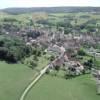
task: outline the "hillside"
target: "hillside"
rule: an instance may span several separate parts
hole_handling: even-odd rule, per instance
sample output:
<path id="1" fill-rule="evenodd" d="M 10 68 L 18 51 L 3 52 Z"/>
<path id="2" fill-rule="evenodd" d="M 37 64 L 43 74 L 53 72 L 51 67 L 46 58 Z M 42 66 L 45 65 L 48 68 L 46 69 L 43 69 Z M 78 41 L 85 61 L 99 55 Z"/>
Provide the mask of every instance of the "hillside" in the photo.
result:
<path id="1" fill-rule="evenodd" d="M 19 14 L 24 13 L 37 12 L 42 12 L 55 13 L 59 13 L 64 12 L 62 13 L 73 12 L 100 12 L 100 7 L 34 7 L 30 8 L 10 8 L 2 9 L 1 11 L 13 14 Z"/>

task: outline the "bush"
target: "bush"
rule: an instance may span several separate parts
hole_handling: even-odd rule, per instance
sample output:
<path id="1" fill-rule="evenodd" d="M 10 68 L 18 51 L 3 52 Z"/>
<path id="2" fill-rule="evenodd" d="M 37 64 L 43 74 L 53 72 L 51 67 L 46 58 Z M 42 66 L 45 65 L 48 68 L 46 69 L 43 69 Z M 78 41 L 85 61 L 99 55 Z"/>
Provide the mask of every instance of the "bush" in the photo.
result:
<path id="1" fill-rule="evenodd" d="M 16 63 L 18 60 L 17 61 L 17 56 L 12 52 L 8 52 L 6 58 L 7 61 L 12 63 Z"/>
<path id="2" fill-rule="evenodd" d="M 87 69 L 91 70 L 91 69 L 93 66 L 93 61 L 94 60 L 90 59 L 86 62 L 84 62 L 84 67 L 85 65 Z"/>
<path id="3" fill-rule="evenodd" d="M 83 56 L 87 55 L 86 54 L 86 52 L 82 49 L 81 48 L 78 52 L 78 55 Z"/>
<path id="4" fill-rule="evenodd" d="M 0 47 L 0 59 L 3 60 L 7 58 L 8 50 L 6 47 Z"/>
<path id="5" fill-rule="evenodd" d="M 50 57 L 50 61 L 52 61 L 56 58 L 53 56 L 52 56 Z"/>
<path id="6" fill-rule="evenodd" d="M 34 61 L 30 61 L 29 63 L 29 67 L 33 69 L 37 66 L 37 63 Z"/>

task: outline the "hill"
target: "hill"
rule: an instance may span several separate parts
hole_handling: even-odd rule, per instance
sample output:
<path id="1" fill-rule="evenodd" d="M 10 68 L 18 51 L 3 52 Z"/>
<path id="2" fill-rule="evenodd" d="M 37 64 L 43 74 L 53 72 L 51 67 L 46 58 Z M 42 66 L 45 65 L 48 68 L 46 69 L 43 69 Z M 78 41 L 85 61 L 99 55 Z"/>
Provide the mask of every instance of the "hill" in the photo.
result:
<path id="1" fill-rule="evenodd" d="M 12 14 L 18 14 L 25 13 L 38 12 L 42 12 L 55 13 L 59 13 L 64 12 L 62 13 L 73 12 L 100 12 L 100 7 L 34 7 L 30 8 L 10 8 L 2 9 L 1 11 Z"/>

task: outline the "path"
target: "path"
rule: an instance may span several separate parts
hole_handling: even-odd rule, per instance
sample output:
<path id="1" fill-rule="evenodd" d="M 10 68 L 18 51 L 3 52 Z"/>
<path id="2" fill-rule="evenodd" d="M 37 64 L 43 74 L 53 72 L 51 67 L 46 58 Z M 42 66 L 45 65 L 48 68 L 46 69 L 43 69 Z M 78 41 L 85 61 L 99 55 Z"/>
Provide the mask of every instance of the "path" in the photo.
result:
<path id="1" fill-rule="evenodd" d="M 28 92 L 32 87 L 34 85 L 35 85 L 36 82 L 44 75 L 48 68 L 49 68 L 50 64 L 52 64 L 57 58 L 53 61 L 40 71 L 40 74 L 30 83 L 21 96 L 19 100 L 24 100 L 25 97 Z M 64 53 L 62 53 L 58 58 L 62 57 Z"/>
<path id="2" fill-rule="evenodd" d="M 20 98 L 20 100 L 24 100 L 25 97 L 28 92 L 36 82 L 40 79 L 42 75 L 44 75 L 46 71 L 49 67 L 49 65 L 48 65 L 43 69 L 41 70 L 39 75 L 35 78 L 36 79 L 32 81 L 28 86 L 23 93 Z"/>

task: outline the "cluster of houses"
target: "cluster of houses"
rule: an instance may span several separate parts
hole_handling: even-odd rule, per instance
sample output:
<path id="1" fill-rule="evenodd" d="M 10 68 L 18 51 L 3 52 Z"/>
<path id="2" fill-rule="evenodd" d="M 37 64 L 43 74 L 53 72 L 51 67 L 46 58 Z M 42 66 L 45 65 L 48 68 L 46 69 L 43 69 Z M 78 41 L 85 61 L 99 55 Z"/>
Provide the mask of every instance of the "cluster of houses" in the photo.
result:
<path id="1" fill-rule="evenodd" d="M 91 35 L 86 33 L 84 34 L 75 35 L 71 34 L 67 34 L 65 35 L 63 30 L 57 31 L 52 31 L 44 29 L 42 30 L 33 30 L 33 34 L 34 32 L 34 31 L 39 33 L 41 34 L 35 37 L 36 38 L 30 37 L 25 36 L 24 38 L 26 42 L 26 45 L 36 46 L 45 48 L 45 52 L 49 53 L 55 57 L 55 60 L 50 64 L 49 69 L 50 70 L 52 71 L 53 70 L 57 67 L 63 68 L 68 74 L 68 75 L 75 76 L 80 75 L 84 73 L 85 68 L 80 62 L 75 59 L 71 59 L 71 51 L 73 51 L 77 53 L 78 50 L 80 49 L 81 45 L 86 44 L 88 44 L 92 46 L 95 46 L 97 43 L 100 44 L 100 38 L 99 36 L 97 37 Z M 100 71 L 93 71 L 93 76 L 95 77 L 97 85 L 97 93 L 100 94 Z M 91 49 L 90 48 L 89 53 L 93 53 L 94 55 L 94 50 L 96 50 Z M 98 54 L 100 58 L 100 53 L 96 53 L 97 56 Z M 88 50 L 87 51 L 88 53 Z"/>
<path id="2" fill-rule="evenodd" d="M 80 48 L 83 43 L 91 44 L 94 45 L 98 42 L 100 41 L 98 40 L 96 40 L 93 36 L 85 34 L 77 35 L 69 34 L 65 35 L 63 30 L 57 31 L 52 31 L 45 29 L 41 30 L 37 30 L 38 33 L 39 31 L 40 35 L 35 38 L 29 37 L 26 39 L 26 45 L 29 45 L 41 47 L 45 48 L 45 51 L 54 55 L 56 59 L 55 60 L 52 64 L 51 68 L 54 68 L 56 66 L 61 66 L 61 67 L 65 65 L 65 70 L 68 70 L 70 74 L 74 75 L 78 75 L 82 74 L 84 70 L 84 66 L 78 61 L 71 59 L 70 54 L 71 50 L 74 50 L 72 51 L 77 52 Z M 34 31 L 33 32 L 35 31 L 36 34 L 36 30 L 32 30 Z M 69 50 L 69 52 L 65 52 L 68 50 Z"/>
<path id="3" fill-rule="evenodd" d="M 55 59 L 50 66 L 50 69 L 53 69 L 58 66 L 58 67 L 62 67 L 64 70 L 68 72 L 68 74 L 75 76 L 75 75 L 79 75 L 83 73 L 84 69 L 83 65 L 79 64 L 81 63 L 77 61 L 71 61 L 68 56 L 64 47 L 62 46 L 60 47 L 56 45 L 52 46 L 51 48 L 49 47 L 47 51 L 51 53 L 55 53 L 56 51 L 56 56 L 55 54 L 56 58 Z"/>
<path id="4" fill-rule="evenodd" d="M 94 45 L 100 41 L 100 37 L 96 37 L 86 33 L 84 34 L 76 34 L 78 35 L 74 34 L 75 35 L 71 34 L 64 34 L 64 30 L 62 29 L 58 31 L 59 30 L 53 31 L 55 30 L 45 29 L 23 29 L 15 34 L 20 35 L 21 35 L 26 43 L 26 45 L 32 46 L 36 47 L 35 46 L 41 47 L 46 49 L 44 50 L 49 53 L 52 53 L 55 57 L 56 58 L 54 62 L 52 64 L 52 69 L 55 66 L 61 66 L 66 65 L 65 70 L 69 70 L 69 74 L 70 73 L 74 75 L 78 75 L 82 74 L 82 73 L 84 70 L 84 66 L 81 65 L 80 62 L 79 62 L 75 60 L 71 59 L 70 52 L 71 54 L 71 50 L 74 50 L 72 51 L 76 52 L 80 49 L 81 45 L 85 43 L 88 44 Z M 69 50 L 69 52 L 65 52 L 67 51 Z M 61 55 L 62 55 L 61 57 L 60 55 Z M 60 57 L 59 59 L 59 55 Z"/>

